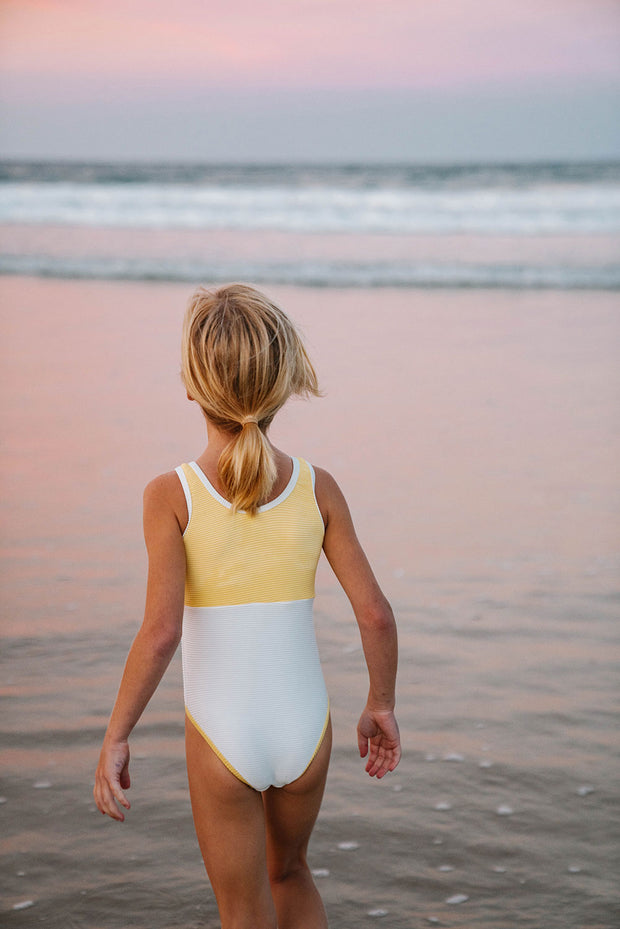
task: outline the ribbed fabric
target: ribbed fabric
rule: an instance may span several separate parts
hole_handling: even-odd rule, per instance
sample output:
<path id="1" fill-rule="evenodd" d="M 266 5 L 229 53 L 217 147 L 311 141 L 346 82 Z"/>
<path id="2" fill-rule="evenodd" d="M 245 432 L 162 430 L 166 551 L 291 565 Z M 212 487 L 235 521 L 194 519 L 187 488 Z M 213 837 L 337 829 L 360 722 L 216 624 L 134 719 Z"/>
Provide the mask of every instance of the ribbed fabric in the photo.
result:
<path id="1" fill-rule="evenodd" d="M 314 473 L 306 461 L 294 459 L 293 475 L 283 493 L 252 516 L 242 512 L 233 513 L 229 503 L 220 496 L 194 462 L 177 468 L 191 514 L 184 536 L 187 566 L 182 644 L 185 703 L 188 717 L 234 774 L 257 790 L 289 784 L 303 773 L 318 750 L 326 728 L 329 708 L 314 632 L 312 612 L 315 574 L 325 530 L 314 494 Z"/>

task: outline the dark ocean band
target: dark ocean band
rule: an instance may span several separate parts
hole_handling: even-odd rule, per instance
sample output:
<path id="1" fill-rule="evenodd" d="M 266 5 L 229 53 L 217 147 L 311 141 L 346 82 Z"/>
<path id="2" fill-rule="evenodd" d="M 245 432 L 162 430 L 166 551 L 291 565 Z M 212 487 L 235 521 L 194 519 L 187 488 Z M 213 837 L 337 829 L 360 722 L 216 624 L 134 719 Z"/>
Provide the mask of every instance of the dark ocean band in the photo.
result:
<path id="1" fill-rule="evenodd" d="M 150 259 L 129 259 L 97 257 L 55 257 L 43 255 L 0 255 L 0 274 L 73 279 L 84 279 L 221 283 L 236 280 L 246 280 L 261 284 L 277 284 L 313 287 L 362 288 L 444 288 L 455 289 L 478 288 L 588 290 L 620 290 L 620 266 L 612 265 L 590 266 L 565 266 L 443 263 L 421 264 L 321 262 L 295 263 L 212 263 L 196 261 Z"/>

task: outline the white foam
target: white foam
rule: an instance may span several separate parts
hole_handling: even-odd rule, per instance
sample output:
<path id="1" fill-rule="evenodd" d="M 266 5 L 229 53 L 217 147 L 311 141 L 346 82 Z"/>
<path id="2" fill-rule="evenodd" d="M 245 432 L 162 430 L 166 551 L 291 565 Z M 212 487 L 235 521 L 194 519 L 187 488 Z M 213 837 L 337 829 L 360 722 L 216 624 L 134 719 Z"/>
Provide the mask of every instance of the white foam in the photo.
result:
<path id="1" fill-rule="evenodd" d="M 402 785 L 398 784 L 397 784 L 393 786 L 392 789 L 395 792 L 401 792 L 403 788 L 402 789 Z"/>
<path id="2" fill-rule="evenodd" d="M 30 907 L 35 905 L 35 901 L 31 900 L 24 900 L 13 905 L 12 908 L 14 910 L 22 910 Z"/>
<path id="3" fill-rule="evenodd" d="M 454 871 L 454 867 L 450 865 L 440 865 L 437 870 L 441 872 L 450 872 Z"/>
<path id="4" fill-rule="evenodd" d="M 337 847 L 341 850 L 354 850 L 360 848 L 359 843 L 352 841 L 339 842 Z"/>
<path id="5" fill-rule="evenodd" d="M 456 752 L 448 753 L 443 755 L 443 761 L 450 762 L 462 762 L 465 760 L 465 756 L 461 754 Z"/>
<path id="6" fill-rule="evenodd" d="M 500 874 L 506 873 L 506 868 L 502 866 L 493 866 L 492 871 L 496 873 L 502 873 Z"/>
<path id="7" fill-rule="evenodd" d="M 136 177 L 134 183 L 123 183 L 120 177 L 104 184 L 92 178 L 77 182 L 69 177 L 50 184 L 16 180 L 4 185 L 1 219 L 2 223 L 46 223 L 144 228 L 278 230 L 303 233 L 340 232 L 411 234 L 461 234 L 465 233 L 517 235 L 616 232 L 619 224 L 620 191 L 616 183 L 558 183 L 558 178 L 540 178 L 536 184 L 523 185 L 518 174 L 502 183 L 481 176 L 475 183 L 465 184 L 456 179 L 448 195 L 445 184 L 431 174 L 414 184 L 387 175 L 370 184 L 334 175 L 304 185 L 297 175 L 289 183 L 283 172 L 281 179 L 266 178 L 260 183 L 240 174 L 229 183 L 221 183 L 216 175 L 197 184 L 187 177 L 173 183 L 167 178 Z"/>
<path id="8" fill-rule="evenodd" d="M 329 877 L 330 873 L 329 869 L 325 868 L 314 868 L 311 872 L 314 877 L 321 878 Z"/>
<path id="9" fill-rule="evenodd" d="M 493 763 L 488 759 L 482 759 L 479 763 L 479 768 L 487 769 L 492 767 Z"/>
<path id="10" fill-rule="evenodd" d="M 367 915 L 374 917 L 382 917 L 388 915 L 389 911 L 385 909 L 379 908 L 368 911 Z"/>
<path id="11" fill-rule="evenodd" d="M 452 809 L 452 805 L 450 803 L 446 802 L 439 802 L 433 807 L 437 811 L 448 811 Z"/>
<path id="12" fill-rule="evenodd" d="M 451 905 L 457 905 L 465 902 L 469 900 L 468 895 L 462 894 L 455 894 L 445 900 L 445 903 Z"/>
<path id="13" fill-rule="evenodd" d="M 34 783 L 33 786 L 36 789 L 47 789 L 52 787 L 51 781 L 47 780 L 41 780 Z"/>
<path id="14" fill-rule="evenodd" d="M 581 866 L 573 865 L 568 867 L 568 872 L 572 874 L 580 873 L 582 869 L 581 870 Z"/>
<path id="15" fill-rule="evenodd" d="M 514 809 L 505 803 L 501 805 L 496 808 L 496 813 L 501 816 L 509 816 L 514 813 Z"/>
<path id="16" fill-rule="evenodd" d="M 3 804 L 7 802 L 7 798 L 4 796 L 0 796 L 0 804 Z"/>
<path id="17" fill-rule="evenodd" d="M 590 785 L 583 785 L 578 788 L 577 791 L 578 796 L 585 797 L 589 795 L 594 792 L 595 788 Z"/>

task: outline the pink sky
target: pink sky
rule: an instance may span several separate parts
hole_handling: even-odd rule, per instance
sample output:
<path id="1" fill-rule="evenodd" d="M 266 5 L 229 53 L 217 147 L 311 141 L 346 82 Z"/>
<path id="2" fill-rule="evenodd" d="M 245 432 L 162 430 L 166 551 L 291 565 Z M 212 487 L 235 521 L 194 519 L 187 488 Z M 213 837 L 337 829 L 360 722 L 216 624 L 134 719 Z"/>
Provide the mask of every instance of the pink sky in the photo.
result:
<path id="1" fill-rule="evenodd" d="M 235 87 L 246 85 L 301 87 L 389 87 L 410 88 L 547 79 L 618 78 L 620 74 L 620 4 L 613 0 L 396 0 L 149 0 L 3 0 L 0 26 L 2 37 L 2 70 L 23 78 L 47 76 L 46 86 L 57 77 L 104 78 L 134 77 L 142 83 L 164 79 L 176 83 L 206 82 Z"/>
<path id="2" fill-rule="evenodd" d="M 0 156 L 258 159 L 410 159 L 615 157 L 620 148 L 616 114 L 620 84 L 620 0 L 0 0 Z"/>

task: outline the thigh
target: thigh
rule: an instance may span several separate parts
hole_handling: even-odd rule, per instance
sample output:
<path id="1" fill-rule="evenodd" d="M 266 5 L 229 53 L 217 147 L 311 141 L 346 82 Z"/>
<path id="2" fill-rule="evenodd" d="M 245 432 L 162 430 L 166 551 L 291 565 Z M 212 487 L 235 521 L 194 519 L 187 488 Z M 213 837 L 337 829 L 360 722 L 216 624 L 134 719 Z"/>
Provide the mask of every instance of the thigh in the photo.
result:
<path id="1" fill-rule="evenodd" d="M 251 913 L 261 926 L 275 926 L 275 917 L 267 873 L 266 852 L 265 817 L 261 794 L 241 781 L 230 772 L 191 722 L 186 717 L 186 748 L 188 777 L 195 828 L 206 869 L 218 904 L 223 925 Z"/>
<path id="2" fill-rule="evenodd" d="M 287 786 L 279 788 L 270 788 L 262 794 L 265 812 L 268 863 L 271 874 L 285 871 L 299 860 L 304 860 L 307 847 L 320 807 L 324 791 L 332 743 L 332 729 L 330 720 L 318 752 L 306 771 L 296 780 Z"/>

